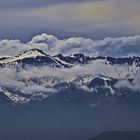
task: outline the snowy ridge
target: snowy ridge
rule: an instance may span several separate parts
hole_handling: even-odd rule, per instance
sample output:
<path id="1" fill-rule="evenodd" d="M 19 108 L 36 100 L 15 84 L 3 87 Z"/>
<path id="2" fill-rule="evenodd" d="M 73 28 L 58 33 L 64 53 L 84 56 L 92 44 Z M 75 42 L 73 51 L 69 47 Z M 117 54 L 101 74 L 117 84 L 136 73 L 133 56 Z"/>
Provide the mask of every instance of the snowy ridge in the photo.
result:
<path id="1" fill-rule="evenodd" d="M 3 57 L 6 59 L 0 59 L 0 62 L 1 64 L 6 63 L 15 62 L 13 61 L 21 60 L 25 58 L 36 58 L 38 56 L 46 56 L 46 54 L 42 52 L 37 50 L 38 49 L 31 49 L 33 50 L 25 51 L 24 53 L 17 56 L 11 57 Z M 2 56 L 1 58 L 3 58 Z"/>
<path id="2" fill-rule="evenodd" d="M 99 92 L 106 92 L 112 95 L 118 95 L 118 91 L 121 89 L 127 89 L 131 90 L 140 91 L 140 57 L 118 58 L 104 57 L 98 56 L 100 57 L 89 57 L 82 54 L 76 54 L 64 56 L 60 54 L 55 56 L 51 56 L 46 54 L 42 51 L 37 49 L 32 49 L 21 54 L 17 56 L 12 57 L 2 58 L 0 60 L 1 67 L 0 68 L 0 92 L 9 98 L 12 102 L 17 103 L 26 103 L 33 99 L 40 97 L 43 99 L 53 94 L 69 89 L 82 90 L 86 92 L 92 92 L 90 93 Z"/>
<path id="3" fill-rule="evenodd" d="M 31 100 L 25 97 L 19 96 L 21 95 L 17 95 L 14 93 L 12 93 L 7 90 L 2 88 L 1 86 L 0 88 L 0 92 L 7 96 L 12 102 L 17 103 L 27 103 Z"/>

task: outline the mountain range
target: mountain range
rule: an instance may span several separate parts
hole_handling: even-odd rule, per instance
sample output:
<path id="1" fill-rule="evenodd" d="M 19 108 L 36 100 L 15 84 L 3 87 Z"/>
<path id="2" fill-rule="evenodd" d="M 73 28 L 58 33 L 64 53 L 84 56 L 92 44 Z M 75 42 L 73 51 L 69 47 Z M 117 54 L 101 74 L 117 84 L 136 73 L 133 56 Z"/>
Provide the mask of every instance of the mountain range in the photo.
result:
<path id="1" fill-rule="evenodd" d="M 16 56 L 7 56 L 9 57 L 1 56 L 0 59 L 0 70 L 3 75 L 9 75 L 9 77 L 0 76 L 1 81 L 4 80 L 8 82 L 5 84 L 0 82 L 0 92 L 2 93 L 15 103 L 26 103 L 35 98 L 40 96 L 42 99 L 47 97 L 52 94 L 70 89 L 77 89 L 90 92 L 99 92 L 103 90 L 109 95 L 119 96 L 121 90 L 133 90 L 138 93 L 140 89 L 139 87 L 140 77 L 139 78 L 140 72 L 140 57 L 117 58 L 107 57 L 90 57 L 83 54 L 75 54 L 64 56 L 60 54 L 53 56 L 48 55 L 42 51 L 37 49 L 32 49 L 25 52 Z M 17 82 L 17 84 L 13 84 L 12 80 Z M 19 82 L 22 86 L 18 85 Z M 36 90 L 35 87 L 39 87 Z"/>
<path id="2" fill-rule="evenodd" d="M 35 49 L 28 50 L 16 56 L 1 56 L 0 59 L 0 123 L 0 139 L 5 140 L 40 140 L 38 139 L 45 140 L 87 140 L 90 138 L 94 138 L 96 135 L 106 131 L 118 131 L 122 130 L 127 131 L 140 131 L 140 123 L 139 118 L 140 114 L 139 110 L 140 104 L 140 57 L 132 57 L 120 58 L 104 57 L 100 56 L 96 57 L 90 57 L 83 54 L 78 54 L 64 55 L 60 54 L 53 56 L 48 55 L 41 50 Z"/>

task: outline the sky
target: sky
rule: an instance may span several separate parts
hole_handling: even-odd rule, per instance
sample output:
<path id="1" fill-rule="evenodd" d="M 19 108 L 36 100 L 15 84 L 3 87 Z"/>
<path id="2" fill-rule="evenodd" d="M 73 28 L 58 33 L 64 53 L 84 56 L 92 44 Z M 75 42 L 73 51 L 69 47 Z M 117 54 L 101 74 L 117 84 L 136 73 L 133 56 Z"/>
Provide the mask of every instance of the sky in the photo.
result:
<path id="1" fill-rule="evenodd" d="M 30 41 L 32 37 L 38 34 L 45 33 L 54 35 L 61 39 L 78 36 L 87 38 L 96 39 L 103 39 L 107 37 L 118 37 L 129 36 L 140 35 L 140 0 L 0 0 L 0 40 L 5 39 L 18 39 L 24 42 Z"/>
<path id="2" fill-rule="evenodd" d="M 61 54 L 65 55 L 77 53 L 82 53 L 88 56 L 102 56 L 121 57 L 140 56 L 140 0 L 0 0 L 0 57 L 7 56 L 15 56 L 28 50 L 33 49 L 39 49 L 50 55 L 54 55 Z M 27 90 L 39 90 L 44 91 L 49 90 L 41 86 L 33 85 L 33 86 L 29 84 L 26 88 L 26 84 L 18 81 L 15 77 L 20 78 L 23 76 L 37 76 L 41 76 L 45 73 L 49 71 L 53 74 L 66 74 L 66 79 L 70 71 L 58 71 L 58 68 L 54 71 L 45 68 L 41 69 L 40 68 L 36 70 L 21 71 L 17 77 L 17 70 L 9 69 L 0 69 L 0 85 L 1 87 L 4 83 L 7 87 L 7 84 L 11 86 L 20 87 Z M 79 67 L 72 69 L 72 74 L 79 74 L 79 71 L 84 72 L 88 74 L 101 71 L 104 72 L 105 66 L 98 66 L 95 64 L 88 67 Z M 138 78 L 135 83 L 133 88 L 140 87 L 138 83 L 140 83 Z M 114 69 L 109 68 L 105 70 L 111 74 L 114 74 L 114 71 L 108 71 Z M 119 72 L 123 74 L 122 70 Z M 127 86 L 131 87 L 130 85 Z"/>

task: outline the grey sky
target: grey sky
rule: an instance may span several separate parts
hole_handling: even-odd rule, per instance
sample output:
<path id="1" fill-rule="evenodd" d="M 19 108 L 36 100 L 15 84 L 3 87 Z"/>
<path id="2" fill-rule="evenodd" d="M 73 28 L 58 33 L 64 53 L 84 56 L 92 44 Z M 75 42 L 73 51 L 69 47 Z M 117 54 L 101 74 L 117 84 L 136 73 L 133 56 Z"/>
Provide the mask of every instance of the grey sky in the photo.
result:
<path id="1" fill-rule="evenodd" d="M 108 36 L 116 37 L 123 36 L 140 35 L 140 7 L 139 9 L 140 1 L 138 0 L 79 0 L 0 0 L 0 39 L 9 38 L 18 38 L 22 40 L 28 40 L 36 34 L 44 32 L 55 35 L 61 38 L 72 36 L 80 36 L 94 38 L 104 38 Z"/>
<path id="2" fill-rule="evenodd" d="M 104 0 L 0 0 L 0 8 L 4 8 L 2 9 L 8 8 L 6 9 L 11 8 L 11 9 L 14 8 L 25 8 L 43 6 L 47 6 L 59 4 L 66 3 L 76 2 L 80 2 L 95 1 L 106 1 Z"/>

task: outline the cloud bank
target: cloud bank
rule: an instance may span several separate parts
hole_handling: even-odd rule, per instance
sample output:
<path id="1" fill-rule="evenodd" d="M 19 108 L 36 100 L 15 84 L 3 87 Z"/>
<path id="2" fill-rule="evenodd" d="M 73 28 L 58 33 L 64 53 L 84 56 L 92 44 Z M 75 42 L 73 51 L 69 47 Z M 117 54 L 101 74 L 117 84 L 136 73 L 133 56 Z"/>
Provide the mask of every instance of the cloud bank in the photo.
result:
<path id="1" fill-rule="evenodd" d="M 65 39 L 62 40 L 52 35 L 45 34 L 41 34 L 34 37 L 33 37 L 31 41 L 24 43 L 23 43 L 19 40 L 7 40 L 9 39 L 1 40 L 0 43 L 0 55 L 18 55 L 19 53 L 23 53 L 24 51 L 29 50 L 35 48 L 42 50 L 46 53 L 50 55 L 62 54 L 67 55 L 67 54 L 80 53 L 84 53 L 85 55 L 96 56 L 108 56 L 117 57 L 136 56 L 140 56 L 140 36 L 124 37 L 117 38 L 113 38 L 109 37 L 102 40 L 97 40 L 89 39 L 81 37 L 72 37 Z"/>
<path id="2" fill-rule="evenodd" d="M 77 87 L 78 88 L 88 91 L 92 91 L 87 86 L 88 83 L 98 76 L 102 75 L 103 76 L 110 78 L 120 79 L 120 81 L 116 84 L 116 88 L 128 88 L 136 90 L 140 90 L 140 71 L 139 67 L 134 66 L 122 65 L 117 65 L 111 66 L 113 65 L 106 64 L 100 61 L 93 61 L 92 63 L 85 65 L 76 65 L 73 67 L 68 69 L 66 68 L 52 68 L 48 66 L 38 67 L 31 66 L 27 66 L 26 69 L 18 68 L 21 66 L 16 67 L 12 67 L 12 66 L 8 67 L 0 68 L 0 87 L 4 88 L 13 89 L 21 92 L 25 94 L 33 94 L 31 95 L 36 96 L 39 94 L 45 93 L 45 95 L 59 91 L 59 88 L 56 88 L 57 85 L 65 83 L 74 83 Z M 128 79 L 134 79 L 132 84 L 126 79 L 130 78 Z M 18 70 L 16 69 L 20 69 L 20 71 Z"/>

